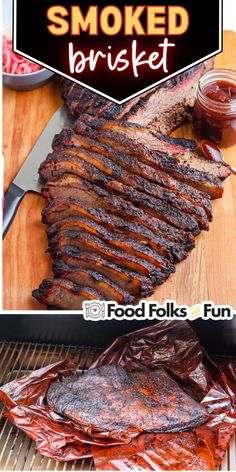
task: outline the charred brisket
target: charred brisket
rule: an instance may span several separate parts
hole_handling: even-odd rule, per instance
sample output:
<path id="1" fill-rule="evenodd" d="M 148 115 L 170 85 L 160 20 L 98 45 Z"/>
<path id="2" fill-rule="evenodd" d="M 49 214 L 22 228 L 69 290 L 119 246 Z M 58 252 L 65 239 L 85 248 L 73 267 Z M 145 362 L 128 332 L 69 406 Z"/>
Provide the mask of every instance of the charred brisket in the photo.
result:
<path id="1" fill-rule="evenodd" d="M 71 113 L 77 117 L 84 113 L 88 113 L 93 116 L 108 119 L 114 119 L 134 122 L 146 127 L 150 127 L 164 134 L 169 134 L 191 115 L 197 83 L 202 74 L 213 66 L 213 61 L 210 60 L 205 63 L 200 64 L 170 79 L 153 89 L 129 101 L 123 105 L 116 104 L 82 87 L 71 82 L 66 79 L 62 79 L 61 84 L 62 95 Z"/>
<path id="2" fill-rule="evenodd" d="M 71 174 L 64 174 L 62 177 L 54 181 L 48 182 L 42 190 L 42 194 L 49 201 L 54 199 L 69 198 L 77 199 L 76 205 L 77 209 L 80 213 L 91 217 L 91 211 L 100 211 L 100 209 L 104 209 L 112 215 L 116 215 L 142 224 L 149 229 L 171 241 L 175 241 L 184 246 L 188 251 L 194 247 L 194 239 L 190 232 L 183 231 L 172 226 L 157 218 L 150 215 L 126 200 L 116 195 L 110 194 L 105 189 L 91 183 L 86 180 Z M 62 213 L 63 217 L 72 216 L 71 209 L 69 214 L 66 207 L 61 207 L 57 209 Z M 53 206 L 54 210 L 57 208 Z M 88 214 L 88 208 L 90 209 Z"/>
<path id="3" fill-rule="evenodd" d="M 70 376 L 60 382 L 55 382 L 50 385 L 47 394 L 47 400 L 48 406 L 58 413 L 71 419 L 89 434 L 110 432 L 109 436 L 116 435 L 119 431 L 121 435 L 131 431 L 135 435 L 141 432 L 167 432 L 171 433 L 190 430 L 195 428 L 207 421 L 208 415 L 205 409 L 198 403 L 181 390 L 178 384 L 161 368 L 154 371 L 145 371 L 128 373 L 120 366 L 112 365 L 89 370 L 82 376 Z"/>
<path id="4" fill-rule="evenodd" d="M 66 229 L 75 230 L 80 228 L 82 222 L 91 224 L 91 221 L 98 223 L 104 227 L 114 231 L 121 240 L 125 237 L 132 238 L 149 246 L 154 249 L 159 253 L 171 260 L 178 261 L 185 259 L 188 254 L 181 243 L 173 242 L 154 232 L 146 227 L 142 224 L 123 219 L 105 212 L 103 209 L 97 210 L 91 209 L 82 205 L 76 200 L 70 198 L 62 200 L 57 199 L 51 202 L 43 211 L 43 222 L 51 225 L 47 231 L 48 235 L 52 235 L 61 229 Z"/>
<path id="5" fill-rule="evenodd" d="M 137 191 L 130 186 L 113 179 L 112 184 L 112 188 L 115 189 L 116 193 L 120 194 L 140 208 L 168 223 L 173 225 L 178 228 L 197 234 L 200 232 L 198 221 L 192 216 L 182 212 L 163 201 L 142 192 Z M 88 178 L 88 174 L 84 172 L 85 167 L 88 169 L 88 166 L 93 167 L 95 176 L 97 173 L 96 167 L 88 164 L 84 167 L 84 161 L 76 157 L 67 155 L 61 155 L 56 153 L 52 153 L 48 157 L 45 162 L 40 168 L 40 175 L 44 178 L 48 176 L 48 178 L 55 179 L 66 173 L 69 173 Z"/>
<path id="6" fill-rule="evenodd" d="M 101 294 L 102 299 L 109 301 L 112 300 L 116 300 L 120 304 L 126 305 L 127 304 L 131 304 L 135 302 L 135 297 L 122 288 L 116 283 L 112 281 L 107 277 L 101 273 L 96 271 L 94 267 L 91 270 L 87 267 L 77 267 L 69 265 L 62 261 L 57 261 L 52 268 L 56 278 L 61 278 L 69 280 L 78 285 L 80 285 L 82 280 L 84 286 L 89 287 L 97 291 Z"/>
<path id="7" fill-rule="evenodd" d="M 78 269 L 93 270 L 106 277 L 131 295 L 138 297 L 147 297 L 153 293 L 153 285 L 149 278 L 141 275 L 129 269 L 125 269 L 113 262 L 104 258 L 103 256 L 95 253 L 88 253 L 72 246 L 66 246 L 56 252 L 56 260 L 53 266 L 53 270 L 56 276 L 64 263 Z M 164 283 L 165 277 L 163 274 L 159 273 L 159 283 Z"/>
<path id="8" fill-rule="evenodd" d="M 49 236 L 49 247 L 52 255 L 55 259 L 58 250 L 66 246 L 72 246 L 87 252 L 93 252 L 113 262 L 122 267 L 139 273 L 150 278 L 154 285 L 159 283 L 158 281 L 160 272 L 164 274 L 166 278 L 175 271 L 175 267 L 166 259 L 159 257 L 153 255 L 148 248 L 139 246 L 134 242 L 129 244 L 129 241 L 120 248 L 117 248 L 115 244 L 111 241 L 108 243 L 96 236 L 84 232 L 72 230 L 62 230 L 52 236 Z"/>
<path id="9" fill-rule="evenodd" d="M 92 300 L 94 299 L 99 300 L 103 299 L 102 295 L 98 291 L 88 287 L 78 285 L 66 279 L 61 278 L 59 279 L 54 279 L 50 278 L 44 280 L 40 285 L 38 289 L 33 291 L 33 296 L 39 301 L 44 303 L 49 306 L 52 306 L 58 309 L 71 310 L 82 310 L 82 304 L 84 300 Z"/>

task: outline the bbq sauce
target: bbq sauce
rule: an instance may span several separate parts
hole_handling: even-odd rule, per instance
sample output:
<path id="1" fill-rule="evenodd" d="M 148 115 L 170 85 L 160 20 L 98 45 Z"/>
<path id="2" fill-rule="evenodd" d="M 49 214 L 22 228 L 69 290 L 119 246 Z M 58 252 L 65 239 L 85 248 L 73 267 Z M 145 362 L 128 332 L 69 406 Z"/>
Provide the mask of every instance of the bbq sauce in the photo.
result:
<path id="1" fill-rule="evenodd" d="M 210 84 L 206 86 L 204 92 L 206 96 L 212 100 L 213 100 L 220 103 L 230 103 L 235 100 L 236 100 L 236 85 L 231 82 L 221 80 L 223 81 L 217 81 Z"/>
<path id="2" fill-rule="evenodd" d="M 197 92 L 194 108 L 194 112 L 193 116 L 194 122 L 194 128 L 197 134 L 203 139 L 207 139 L 223 146 L 228 146 L 236 144 L 236 72 L 228 70 L 216 69 L 207 73 L 200 79 Z"/>

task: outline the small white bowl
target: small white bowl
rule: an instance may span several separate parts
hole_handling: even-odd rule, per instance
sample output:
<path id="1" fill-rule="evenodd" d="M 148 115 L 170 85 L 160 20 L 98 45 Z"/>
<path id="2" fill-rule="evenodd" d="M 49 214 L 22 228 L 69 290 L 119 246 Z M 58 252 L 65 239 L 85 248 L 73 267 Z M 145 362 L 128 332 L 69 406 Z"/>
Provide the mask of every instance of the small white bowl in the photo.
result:
<path id="1" fill-rule="evenodd" d="M 27 91 L 35 89 L 40 87 L 44 85 L 55 73 L 47 69 L 44 68 L 32 73 L 24 74 L 11 74 L 3 72 L 2 74 L 3 78 L 3 84 L 9 88 L 19 91 Z"/>
<path id="2" fill-rule="evenodd" d="M 32 73 L 24 74 L 13 74 L 2 72 L 3 84 L 9 88 L 19 91 L 27 91 L 35 89 L 40 87 L 44 85 L 55 73 L 45 68 L 44 68 Z M 3 32 L 8 38 L 12 38 L 12 30 L 11 26 L 12 20 L 12 0 L 3 0 Z"/>

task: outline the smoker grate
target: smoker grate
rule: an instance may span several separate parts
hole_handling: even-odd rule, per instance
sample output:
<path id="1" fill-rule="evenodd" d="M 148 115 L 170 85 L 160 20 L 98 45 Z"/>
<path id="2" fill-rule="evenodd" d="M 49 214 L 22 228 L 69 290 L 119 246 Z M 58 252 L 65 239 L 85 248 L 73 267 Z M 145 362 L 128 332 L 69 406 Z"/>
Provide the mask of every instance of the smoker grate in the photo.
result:
<path id="1" fill-rule="evenodd" d="M 31 371 L 57 361 L 67 356 L 71 357 L 78 363 L 78 368 L 81 373 L 89 367 L 102 350 L 97 348 L 79 347 L 68 345 L 63 345 L 16 343 L 0 343 L 0 386 Z M 0 403 L 0 471 L 22 471 L 71 470 L 94 470 L 94 465 L 93 460 L 89 459 L 64 463 L 48 459 L 36 451 L 34 442 L 2 416 L 4 409 Z M 236 435 L 232 440 L 229 448 L 221 467 L 222 471 L 236 471 Z"/>
<path id="2" fill-rule="evenodd" d="M 100 353 L 101 349 L 60 345 L 40 344 L 0 343 L 0 386 L 25 374 L 30 371 L 40 368 L 48 364 L 53 363 L 68 356 L 74 359 L 78 365 L 78 369 L 82 372 L 88 368 Z M 36 451 L 34 442 L 3 417 L 3 408 L 0 403 L 0 471 L 9 470 L 25 470 L 29 471 L 34 470 L 94 470 L 93 460 L 89 459 L 63 463 L 46 458 Z"/>

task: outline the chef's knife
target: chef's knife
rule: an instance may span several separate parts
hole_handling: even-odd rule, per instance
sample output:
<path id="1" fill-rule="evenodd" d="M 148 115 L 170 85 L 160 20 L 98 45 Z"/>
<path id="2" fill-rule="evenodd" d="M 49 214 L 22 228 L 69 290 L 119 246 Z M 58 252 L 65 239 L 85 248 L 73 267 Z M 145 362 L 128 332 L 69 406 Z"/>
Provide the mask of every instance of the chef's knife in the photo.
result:
<path id="1" fill-rule="evenodd" d="M 64 126 L 68 126 L 72 124 L 72 119 L 67 110 L 66 106 L 64 104 L 56 111 L 46 126 L 26 160 L 5 194 L 4 199 L 3 224 L 3 237 L 5 236 L 9 228 L 16 213 L 17 209 L 25 194 L 30 191 L 36 192 L 40 193 L 42 185 L 39 179 L 38 170 L 41 163 L 50 151 L 53 138 L 56 133 L 59 133 Z"/>

